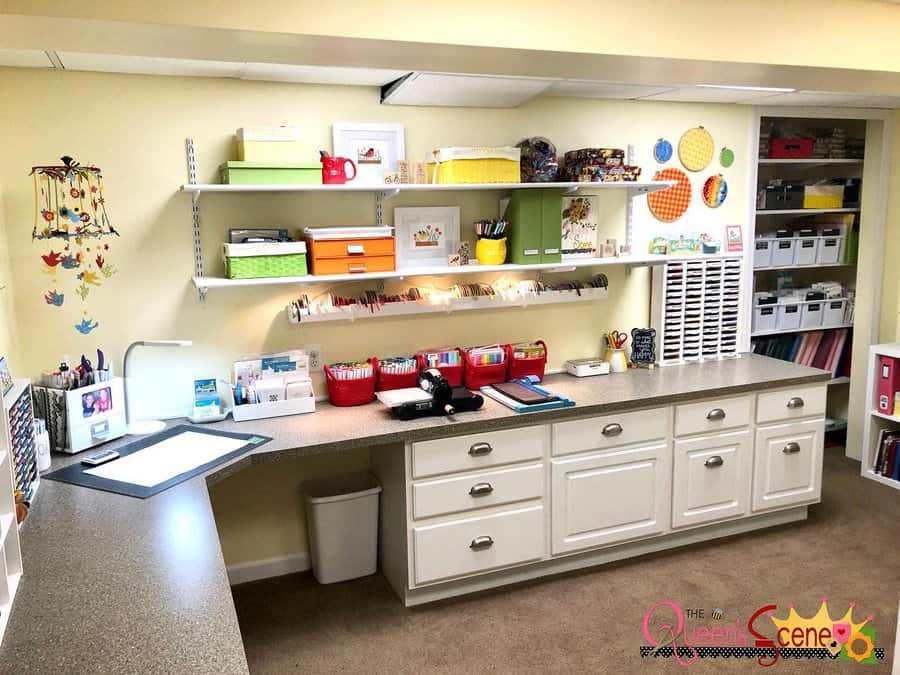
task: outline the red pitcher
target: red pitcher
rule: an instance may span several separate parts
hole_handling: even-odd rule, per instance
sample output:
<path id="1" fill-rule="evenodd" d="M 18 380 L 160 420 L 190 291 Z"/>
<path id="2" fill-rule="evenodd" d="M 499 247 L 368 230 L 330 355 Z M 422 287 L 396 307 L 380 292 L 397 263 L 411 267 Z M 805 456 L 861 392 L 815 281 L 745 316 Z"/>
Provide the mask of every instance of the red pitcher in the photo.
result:
<path id="1" fill-rule="evenodd" d="M 354 162 L 348 158 L 341 157 L 321 156 L 322 170 L 322 184 L 343 184 L 355 178 L 357 174 L 357 168 Z M 347 163 L 354 169 L 352 175 L 348 176 L 346 170 Z"/>

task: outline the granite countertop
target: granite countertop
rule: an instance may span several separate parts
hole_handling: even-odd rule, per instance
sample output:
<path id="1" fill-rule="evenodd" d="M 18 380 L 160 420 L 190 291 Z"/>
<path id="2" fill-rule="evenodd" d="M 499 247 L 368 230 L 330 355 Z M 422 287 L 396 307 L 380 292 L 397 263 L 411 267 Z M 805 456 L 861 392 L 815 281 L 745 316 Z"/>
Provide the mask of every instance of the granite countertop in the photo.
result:
<path id="1" fill-rule="evenodd" d="M 90 672 L 243 673 L 247 665 L 206 485 L 253 464 L 298 456 L 534 424 L 566 418 L 732 395 L 767 388 L 828 382 L 831 373 L 755 355 L 740 358 L 580 379 L 564 375 L 547 376 L 545 385 L 576 400 L 576 407 L 521 415 L 487 398 L 483 410 L 458 415 L 455 420 L 439 417 L 404 422 L 393 419 L 379 403 L 343 409 L 321 402 L 313 414 L 235 423 L 231 420 L 206 427 L 269 436 L 274 440 L 221 467 L 145 500 L 44 480 L 20 535 L 25 569 L 0 652 L 0 673 Z M 81 460 L 79 456 L 54 454 L 53 469 Z M 134 439 L 126 438 L 106 444 L 113 449 Z"/>

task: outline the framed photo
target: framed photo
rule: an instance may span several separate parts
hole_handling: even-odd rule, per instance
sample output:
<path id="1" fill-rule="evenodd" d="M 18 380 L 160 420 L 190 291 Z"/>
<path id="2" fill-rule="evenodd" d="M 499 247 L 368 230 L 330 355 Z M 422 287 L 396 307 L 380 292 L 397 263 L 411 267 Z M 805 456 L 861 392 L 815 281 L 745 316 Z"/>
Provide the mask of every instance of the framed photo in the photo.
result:
<path id="1" fill-rule="evenodd" d="M 398 269 L 433 265 L 446 266 L 450 255 L 456 252 L 455 248 L 460 239 L 460 207 L 399 207 L 394 209 L 394 223 L 396 243 L 396 265 Z"/>
<path id="2" fill-rule="evenodd" d="M 333 155 L 351 159 L 357 166 L 358 175 L 353 183 L 369 185 L 383 185 L 386 172 L 398 172 L 397 161 L 405 159 L 405 151 L 404 128 L 402 124 L 360 123 L 336 122 L 332 124 L 333 136 Z"/>
<path id="3" fill-rule="evenodd" d="M 0 357 L 0 392 L 5 396 L 13 386 L 13 380 L 4 357 Z"/>
<path id="4" fill-rule="evenodd" d="M 727 252 L 740 252 L 743 250 L 742 239 L 742 233 L 741 226 L 737 225 L 728 225 L 726 228 L 726 236 Z"/>

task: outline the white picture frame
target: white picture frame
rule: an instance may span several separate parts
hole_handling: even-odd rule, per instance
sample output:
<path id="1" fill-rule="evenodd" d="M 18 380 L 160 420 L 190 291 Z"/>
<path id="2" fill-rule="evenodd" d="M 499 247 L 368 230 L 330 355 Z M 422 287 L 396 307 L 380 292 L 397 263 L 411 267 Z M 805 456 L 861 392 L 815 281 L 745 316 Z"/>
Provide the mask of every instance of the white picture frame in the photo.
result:
<path id="1" fill-rule="evenodd" d="M 448 256 L 454 253 L 460 238 L 460 207 L 396 207 L 393 212 L 396 243 L 396 269 L 435 266 L 447 266 Z"/>
<path id="2" fill-rule="evenodd" d="M 383 185 L 385 172 L 397 172 L 397 161 L 405 159 L 405 145 L 404 128 L 403 124 L 383 123 L 368 123 L 334 122 L 332 126 L 333 136 L 333 155 L 350 159 L 357 165 L 357 176 L 351 183 L 365 185 Z"/>

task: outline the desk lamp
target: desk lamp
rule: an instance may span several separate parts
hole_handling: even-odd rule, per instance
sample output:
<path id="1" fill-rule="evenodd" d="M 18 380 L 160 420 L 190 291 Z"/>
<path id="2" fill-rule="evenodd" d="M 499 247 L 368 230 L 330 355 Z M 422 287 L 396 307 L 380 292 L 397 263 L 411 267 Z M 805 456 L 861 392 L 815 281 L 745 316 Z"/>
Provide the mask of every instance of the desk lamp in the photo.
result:
<path id="1" fill-rule="evenodd" d="M 126 419 L 129 435 L 145 435 L 159 432 L 165 428 L 165 422 L 161 420 L 146 420 L 132 421 L 129 406 L 129 387 L 128 370 L 129 358 L 133 350 L 137 347 L 187 347 L 192 346 L 192 341 L 188 340 L 141 340 L 133 343 L 126 349 L 123 366 L 123 378 L 125 382 L 125 403 Z"/>

